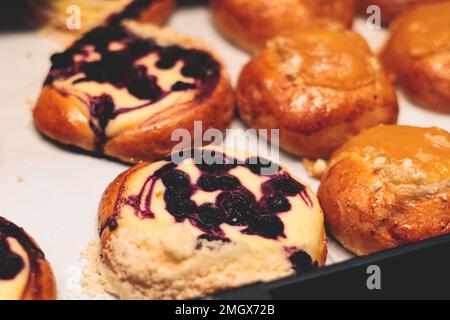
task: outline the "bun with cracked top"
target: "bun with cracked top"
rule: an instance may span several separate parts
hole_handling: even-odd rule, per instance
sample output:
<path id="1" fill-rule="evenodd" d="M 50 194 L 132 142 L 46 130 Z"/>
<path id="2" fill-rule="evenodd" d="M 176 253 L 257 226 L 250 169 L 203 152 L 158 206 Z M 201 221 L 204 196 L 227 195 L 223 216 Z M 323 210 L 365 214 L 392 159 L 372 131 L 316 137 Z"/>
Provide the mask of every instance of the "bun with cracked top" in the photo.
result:
<path id="1" fill-rule="evenodd" d="M 246 0 L 212 0 L 211 5 L 215 22 L 219 29 L 231 40 L 248 51 L 255 52 L 264 47 L 265 43 L 276 36 L 288 32 L 292 32 L 296 30 L 303 32 L 303 27 L 308 24 L 320 20 L 329 20 L 334 21 L 348 27 L 352 26 L 355 8 L 355 4 L 354 0 L 279 0 L 275 1 L 267 0 L 254 0 L 250 1 Z"/>
<path id="2" fill-rule="evenodd" d="M 400 86 L 401 86 L 413 101 L 425 107 L 442 112 L 450 113 L 450 9 L 450 1 L 446 1 L 419 6 L 399 16 L 392 25 L 390 37 L 381 55 L 382 61 L 391 78 Z"/>
<path id="3" fill-rule="evenodd" d="M 325 158 L 349 139 L 364 129 L 380 124 L 396 124 L 398 113 L 398 105 L 395 92 L 377 58 L 373 55 L 366 42 L 359 34 L 344 30 L 340 26 L 330 25 L 328 27 L 318 26 L 311 26 L 302 32 L 279 37 L 273 40 L 243 68 L 238 84 L 236 98 L 241 117 L 250 126 L 258 129 L 265 128 L 280 129 L 280 144 L 283 149 L 298 156 L 312 158 Z"/>
<path id="4" fill-rule="evenodd" d="M 378 126 L 362 133 L 349 141 L 333 155 L 327 172 L 322 180 L 318 195 L 325 214 L 327 226 L 333 235 L 348 249 L 360 255 L 364 255 L 440 235 L 450 233 L 450 134 L 444 130 L 436 128 L 422 128 L 403 126 Z"/>

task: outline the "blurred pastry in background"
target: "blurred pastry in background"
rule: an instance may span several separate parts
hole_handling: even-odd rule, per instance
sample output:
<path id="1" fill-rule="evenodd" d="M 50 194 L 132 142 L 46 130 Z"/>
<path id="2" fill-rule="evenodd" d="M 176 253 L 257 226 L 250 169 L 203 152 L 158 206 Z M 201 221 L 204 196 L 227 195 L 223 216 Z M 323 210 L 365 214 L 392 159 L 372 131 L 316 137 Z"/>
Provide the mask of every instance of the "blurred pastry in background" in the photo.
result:
<path id="1" fill-rule="evenodd" d="M 55 0 L 51 1 L 45 1 L 46 5 L 39 5 L 43 15 L 49 24 L 56 29 L 64 31 L 75 31 L 67 29 L 67 21 L 70 14 L 67 9 L 74 5 L 79 6 L 81 17 L 81 28 L 79 31 L 83 33 L 106 22 L 108 19 L 117 20 L 125 20 L 129 19 L 144 22 L 149 22 L 157 24 L 162 24 L 166 22 L 174 8 L 175 4 L 175 0 L 79 0 L 75 2 L 70 0 Z M 37 0 L 39 3 L 43 0 Z"/>
<path id="2" fill-rule="evenodd" d="M 109 292 L 123 299 L 187 299 L 198 298 L 219 291 L 261 281 L 267 282 L 298 274 L 303 274 L 324 266 L 327 254 L 327 244 L 323 216 L 318 200 L 311 189 L 281 166 L 247 154 L 230 150 L 209 147 L 203 150 L 185 150 L 184 157 L 178 162 L 169 157 L 163 161 L 151 163 L 140 163 L 119 176 L 107 189 L 101 202 L 99 214 L 103 271 Z"/>
<path id="3" fill-rule="evenodd" d="M 45 258 L 44 254 L 34 241 L 25 231 L 6 219 L 0 216 L 0 300 L 54 300 L 56 297 L 56 286 L 54 276 L 50 265 Z"/>
<path id="4" fill-rule="evenodd" d="M 133 163 L 143 160 L 152 161 L 163 158 L 179 143 L 171 137 L 175 129 L 185 129 L 193 133 L 195 121 L 202 121 L 204 130 L 211 128 L 225 130 L 234 115 L 234 96 L 226 69 L 220 59 L 202 42 L 177 34 L 171 30 L 159 28 L 153 25 L 128 22 L 99 27 L 87 33 L 64 52 L 53 55 L 51 68 L 33 112 L 35 124 L 43 134 L 59 142 Z"/>
<path id="5" fill-rule="evenodd" d="M 321 183 L 318 194 L 325 215 L 328 229 L 347 249 L 359 255 L 364 255 L 444 234 L 450 233 L 450 134 L 444 130 L 436 128 L 423 128 L 404 126 L 379 126 L 368 130 L 353 138 L 333 155 L 327 172 Z"/>
<path id="6" fill-rule="evenodd" d="M 258 129 L 267 128 L 280 129 L 280 144 L 283 149 L 295 155 L 312 159 L 327 158 L 346 141 L 364 129 L 381 124 L 395 124 L 398 116 L 398 104 L 394 88 L 388 80 L 381 64 L 371 51 L 366 42 L 359 34 L 342 29 L 342 27 L 328 28 L 310 26 L 299 33 L 282 36 L 268 42 L 267 46 L 244 67 L 239 79 L 236 96 L 241 118 L 250 126 Z"/>
<path id="7" fill-rule="evenodd" d="M 329 19 L 341 23 L 347 27 L 351 27 L 353 22 L 355 8 L 355 4 L 354 0 L 279 0 L 275 1 L 269 0 L 211 0 L 212 11 L 215 22 L 218 27 L 228 38 L 241 47 L 251 52 L 257 51 L 263 47 L 267 41 L 280 34 L 293 31 L 297 29 L 301 32 L 304 24 L 322 19 Z"/>
<path id="8" fill-rule="evenodd" d="M 396 17 L 402 13 L 419 5 L 435 2 L 443 1 L 445 0 L 357 0 L 359 9 L 360 12 L 364 15 L 368 14 L 367 11 L 368 7 L 374 5 L 378 6 L 381 10 L 381 19 L 383 24 L 387 25 L 391 23 Z"/>
<path id="9" fill-rule="evenodd" d="M 450 1 L 423 5 L 405 13 L 397 18 L 392 25 L 390 38 L 381 55 L 382 61 L 393 81 L 397 82 L 416 103 L 441 112 L 450 112 Z"/>

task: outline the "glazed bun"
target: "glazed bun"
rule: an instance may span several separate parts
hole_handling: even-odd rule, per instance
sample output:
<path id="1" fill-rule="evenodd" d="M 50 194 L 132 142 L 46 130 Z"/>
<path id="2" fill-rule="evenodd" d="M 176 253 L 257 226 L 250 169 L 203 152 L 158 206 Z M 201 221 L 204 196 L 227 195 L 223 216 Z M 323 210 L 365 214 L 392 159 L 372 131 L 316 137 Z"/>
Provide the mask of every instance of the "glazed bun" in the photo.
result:
<path id="1" fill-rule="evenodd" d="M 391 36 L 381 56 L 384 64 L 392 79 L 398 83 L 415 102 L 426 107 L 443 112 L 450 112 L 450 1 L 446 1 L 427 5 L 423 5 L 405 13 L 396 19 L 391 28 Z"/>
<path id="2" fill-rule="evenodd" d="M 211 3 L 213 16 L 217 26 L 228 38 L 246 50 L 253 52 L 257 51 L 263 47 L 267 41 L 278 35 L 296 30 L 302 31 L 303 25 L 322 19 L 329 19 L 343 24 L 348 27 L 352 27 L 355 5 L 354 0 L 279 0 L 275 1 L 269 0 L 212 0 Z"/>
<path id="3" fill-rule="evenodd" d="M 303 32 L 274 39 L 243 68 L 237 87 L 237 102 L 242 119 L 250 126 L 259 129 L 280 129 L 280 144 L 283 149 L 298 156 L 312 158 L 326 158 L 346 141 L 364 129 L 380 124 L 389 124 L 396 123 L 398 114 L 398 106 L 395 92 L 377 58 L 373 55 L 364 39 L 356 33 L 343 30 L 338 25 L 333 28 L 309 27 Z"/>
<path id="4" fill-rule="evenodd" d="M 396 17 L 402 13 L 419 5 L 436 2 L 443 1 L 445 0 L 358 0 L 359 11 L 363 14 L 367 14 L 367 7 L 374 5 L 380 7 L 381 11 L 381 17 L 382 23 L 386 25 L 391 23 Z"/>
<path id="5" fill-rule="evenodd" d="M 49 24 L 59 30 L 72 32 L 78 31 L 83 33 L 104 23 L 109 19 L 133 19 L 142 22 L 149 22 L 157 24 L 163 24 L 167 21 L 175 6 L 175 0 L 79 0 L 75 2 L 70 0 L 58 0 L 56 1 L 47 1 L 48 5 L 40 5 L 40 8 Z M 79 7 L 81 16 L 81 30 L 70 30 L 66 27 L 69 15 L 68 8 L 75 4 Z"/>
<path id="6" fill-rule="evenodd" d="M 56 297 L 56 288 L 55 281 L 51 267 L 45 258 L 44 254 L 31 237 L 22 229 L 4 218 L 0 217 L 0 300 L 54 300 Z"/>
<path id="7" fill-rule="evenodd" d="M 170 157 L 163 161 L 152 163 L 141 163 L 122 174 L 110 185 L 104 194 L 100 207 L 101 254 L 103 258 L 104 273 L 110 292 L 123 299 L 185 299 L 196 298 L 230 288 L 261 281 L 270 281 L 296 274 L 302 274 L 324 265 L 326 258 L 326 237 L 322 212 L 317 199 L 310 188 L 282 167 L 245 154 L 215 148 L 203 150 L 185 151 L 180 161 Z"/>
<path id="8" fill-rule="evenodd" d="M 318 195 L 325 214 L 328 229 L 347 249 L 359 255 L 364 255 L 440 235 L 450 233 L 450 134 L 442 129 L 434 128 L 422 128 L 403 126 L 378 126 L 362 133 L 349 141 L 333 155 L 329 168 L 321 183 Z"/>
<path id="9" fill-rule="evenodd" d="M 225 67 L 217 56 L 200 42 L 177 34 L 170 30 L 129 22 L 96 28 L 86 34 L 64 52 L 53 56 L 51 69 L 33 113 L 36 126 L 45 135 L 61 143 L 75 146 L 132 163 L 142 160 L 151 161 L 165 157 L 178 142 L 171 139 L 175 129 L 185 129 L 193 133 L 195 121 L 201 121 L 205 131 L 210 128 L 225 129 L 234 116 L 233 93 Z"/>

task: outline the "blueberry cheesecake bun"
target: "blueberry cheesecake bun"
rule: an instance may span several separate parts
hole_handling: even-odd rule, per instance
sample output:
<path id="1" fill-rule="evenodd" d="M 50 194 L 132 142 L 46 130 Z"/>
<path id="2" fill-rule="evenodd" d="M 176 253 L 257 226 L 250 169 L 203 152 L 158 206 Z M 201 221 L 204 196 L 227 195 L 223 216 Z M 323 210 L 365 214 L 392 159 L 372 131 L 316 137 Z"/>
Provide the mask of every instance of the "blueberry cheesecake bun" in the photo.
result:
<path id="1" fill-rule="evenodd" d="M 44 254 L 31 237 L 22 229 L 0 216 L 0 300 L 54 300 L 56 297 L 56 288 L 55 281 L 52 270 L 49 264 L 46 260 Z"/>
<path id="2" fill-rule="evenodd" d="M 419 6 L 399 16 L 391 26 L 390 37 L 381 55 L 382 60 L 392 80 L 396 82 L 407 94 L 413 101 L 420 105 L 439 112 L 450 113 L 450 1 L 446 1 Z"/>
<path id="3" fill-rule="evenodd" d="M 282 167 L 259 158 L 228 150 L 209 147 L 205 149 L 185 150 L 181 159 L 168 158 L 159 162 L 139 164 L 120 175 L 107 189 L 100 204 L 99 219 L 101 242 L 101 254 L 107 280 L 112 293 L 123 299 L 186 299 L 199 297 L 218 291 L 259 281 L 270 281 L 296 274 L 303 274 L 324 265 L 327 251 L 323 215 L 317 199 L 312 190 Z"/>
<path id="4" fill-rule="evenodd" d="M 135 20 L 141 22 L 148 22 L 162 25 L 167 21 L 175 6 L 175 0 L 79 0 L 75 1 L 69 0 L 62 0 L 44 1 L 40 0 L 41 3 L 46 2 L 35 6 L 40 8 L 42 12 L 41 16 L 54 28 L 63 31 L 84 33 L 107 22 L 116 22 L 122 20 Z M 67 24 L 68 19 L 73 11 L 69 10 L 75 4 L 80 10 L 80 19 L 81 24 L 80 29 L 68 29 Z M 30 0 L 39 3 L 37 0 Z"/>
<path id="5" fill-rule="evenodd" d="M 350 28 L 353 23 L 355 8 L 355 0 L 279 0 L 275 1 L 271 0 L 211 0 L 211 4 L 214 20 L 219 30 L 233 42 L 250 52 L 255 52 L 263 48 L 267 41 L 279 35 L 296 30 L 303 32 L 303 27 L 308 24 L 321 20 L 332 21 L 343 25 Z"/>
<path id="6" fill-rule="evenodd" d="M 309 26 L 303 33 L 288 34 L 275 38 L 242 69 L 238 84 L 236 98 L 241 118 L 250 126 L 257 129 L 267 128 L 280 129 L 280 144 L 283 149 L 297 156 L 309 158 L 328 158 L 333 151 L 362 130 L 381 124 L 395 124 L 398 116 L 398 105 L 395 90 L 389 81 L 381 64 L 372 52 L 363 37 L 356 33 L 338 28 Z"/>
<path id="7" fill-rule="evenodd" d="M 378 126 L 361 133 L 349 141 L 333 155 L 328 170 L 321 183 L 318 194 L 326 219 L 328 229 L 347 249 L 359 255 L 365 255 L 433 237 L 450 233 L 450 135 L 447 131 L 437 128 L 423 128 L 404 126 Z"/>
<path id="8" fill-rule="evenodd" d="M 52 56 L 52 65 L 33 113 L 36 126 L 44 135 L 63 143 L 132 163 L 142 160 L 151 161 L 162 158 L 171 152 L 173 146 L 178 143 L 171 140 L 174 129 L 193 130 L 195 121 L 202 121 L 204 130 L 210 128 L 225 129 L 234 116 L 234 98 L 228 75 L 220 59 L 202 43 L 176 34 L 170 30 L 129 22 L 122 24 L 96 28 L 82 37 L 64 52 Z"/>

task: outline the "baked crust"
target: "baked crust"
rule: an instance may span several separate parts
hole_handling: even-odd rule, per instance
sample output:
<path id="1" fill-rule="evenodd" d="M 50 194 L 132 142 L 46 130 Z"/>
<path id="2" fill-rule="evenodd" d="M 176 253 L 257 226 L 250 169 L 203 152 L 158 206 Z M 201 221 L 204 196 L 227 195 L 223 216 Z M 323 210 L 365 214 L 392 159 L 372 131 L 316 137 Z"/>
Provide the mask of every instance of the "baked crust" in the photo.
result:
<path id="1" fill-rule="evenodd" d="M 178 287 L 184 280 L 176 278 L 168 280 L 170 282 L 176 280 L 173 284 L 165 283 L 167 290 L 159 291 L 162 283 L 154 284 L 154 288 L 137 275 L 131 273 L 124 273 L 122 263 L 118 263 L 118 259 L 123 256 L 116 251 L 123 248 L 128 240 L 132 244 L 132 239 L 124 239 L 120 240 L 121 245 L 118 246 L 119 237 L 134 236 L 133 226 L 135 222 L 130 221 L 122 215 L 124 196 L 130 193 L 129 189 L 136 189 L 135 182 L 143 179 L 136 178 L 141 170 L 147 170 L 152 163 L 142 162 L 122 173 L 108 186 L 103 195 L 99 207 L 99 214 L 98 218 L 102 261 L 107 269 L 102 271 L 108 282 L 108 290 L 122 298 L 141 299 L 145 298 L 158 299 L 190 299 L 199 296 L 197 289 Z M 324 226 L 321 222 L 317 229 L 308 228 L 305 233 L 315 233 L 320 236 L 320 244 L 309 252 L 314 258 L 317 267 L 324 267 L 327 257 L 327 237 Z M 211 281 L 211 275 L 204 274 L 206 285 L 204 294 L 226 289 L 216 285 L 233 274 L 230 270 L 230 274 L 218 274 L 214 276 L 219 281 Z M 322 212 L 317 199 L 308 186 L 307 188 L 318 214 Z M 131 252 L 126 263 L 131 269 L 136 267 L 132 264 L 137 263 L 135 253 Z M 143 277 L 155 272 L 154 268 L 149 268 L 149 264 L 140 269 Z M 152 248 L 154 241 L 144 241 L 143 247 L 147 250 L 161 250 Z M 184 237 L 181 233 L 184 229 L 179 231 L 173 240 L 178 243 L 182 243 Z M 210 242 L 211 248 L 217 245 L 218 251 L 221 246 L 216 242 Z M 196 288 L 203 279 L 199 279 L 192 284 Z M 279 277 L 284 277 L 290 274 L 283 271 Z M 155 216 L 164 216 L 163 212 L 155 212 Z M 170 268 L 177 269 L 176 265 L 170 263 Z M 177 286 L 179 291 L 173 292 L 173 286 Z M 135 229 L 136 234 L 142 231 Z M 195 291 L 197 295 L 190 295 Z M 227 149 L 217 148 L 222 151 Z M 163 226 L 166 227 L 167 219 Z M 162 264 L 160 268 L 166 268 Z M 216 148 L 211 146 L 207 149 Z M 126 233 L 121 233 L 125 229 Z M 196 270 L 191 271 L 196 274 Z M 147 218 L 138 218 L 145 220 Z M 230 251 L 227 255 L 232 254 Z"/>
<path id="2" fill-rule="evenodd" d="M 450 2 L 441 2 L 420 6 L 403 14 L 395 20 L 391 27 L 391 35 L 381 55 L 381 59 L 392 80 L 397 82 L 415 102 L 423 106 L 442 112 L 450 112 L 450 18 Z"/>
<path id="3" fill-rule="evenodd" d="M 280 37 L 269 42 L 265 49 L 253 58 L 244 68 L 240 76 L 236 97 L 241 117 L 249 125 L 258 129 L 272 128 L 280 130 L 280 144 L 283 149 L 298 156 L 313 158 L 327 158 L 335 150 L 350 138 L 364 129 L 383 123 L 389 124 L 397 122 L 398 106 L 395 92 L 378 60 L 374 57 L 364 39 L 358 34 L 338 28 L 329 29 L 310 27 L 302 34 Z"/>
<path id="4" fill-rule="evenodd" d="M 160 25 L 164 25 L 170 17 L 176 5 L 175 0 L 158 0 L 153 4 L 145 11 L 140 14 L 139 21 L 142 22 L 149 22 L 154 23 Z"/>
<path id="5" fill-rule="evenodd" d="M 0 224 L 2 224 L 0 231 L 4 231 L 4 236 L 12 238 L 18 241 L 27 254 L 30 261 L 30 268 L 27 281 L 20 298 L 22 300 L 55 300 L 57 293 L 56 284 L 52 268 L 39 247 L 34 240 L 22 229 L 12 223 L 1 217 L 0 218 Z"/>
<path id="6" fill-rule="evenodd" d="M 230 39 L 241 47 L 251 52 L 255 52 L 264 47 L 266 42 L 276 36 L 284 33 L 303 28 L 304 24 L 321 19 L 332 19 L 348 27 L 352 26 L 355 8 L 355 4 L 354 0 L 279 0 L 275 1 L 267 0 L 254 0 L 250 1 L 244 0 L 212 0 L 211 3 L 213 16 L 217 27 Z"/>
<path id="7" fill-rule="evenodd" d="M 401 15 L 391 26 L 391 35 L 381 55 L 381 59 L 392 79 L 398 83 L 415 102 L 426 107 L 443 112 L 450 112 L 450 18 L 450 2 L 441 2 L 420 6 Z"/>
<path id="8" fill-rule="evenodd" d="M 127 7 L 133 1 L 127 0 L 105 0 L 101 1 L 83 0 L 76 3 L 80 8 L 82 16 L 82 27 L 78 33 L 82 33 L 98 26 L 102 24 L 112 15 Z M 154 0 L 147 9 L 142 9 L 136 20 L 140 22 L 146 22 L 161 25 L 165 24 L 169 18 L 175 7 L 175 0 Z M 68 31 L 77 33 L 77 30 L 68 30 L 66 23 L 68 17 L 66 9 L 74 3 L 70 1 L 64 1 L 58 0 L 58 3 L 52 4 L 48 7 L 40 8 L 36 8 L 36 10 L 42 10 L 45 18 L 53 28 L 64 31 Z"/>
<path id="9" fill-rule="evenodd" d="M 380 6 L 381 12 L 381 19 L 383 24 L 387 25 L 391 23 L 396 17 L 402 13 L 419 5 L 442 1 L 446 0 L 358 0 L 358 4 L 359 10 L 362 14 L 366 15 L 367 8 L 372 5 Z"/>
<path id="10" fill-rule="evenodd" d="M 333 155 L 329 168 L 321 183 L 318 194 L 326 219 L 327 228 L 346 248 L 359 255 L 365 255 L 443 234 L 450 233 L 450 155 L 450 133 L 436 128 L 421 128 L 397 126 L 379 126 L 362 133 L 351 140 Z"/>
<path id="11" fill-rule="evenodd" d="M 53 272 L 49 263 L 45 260 L 39 260 L 38 263 L 39 263 L 40 273 L 36 274 L 34 273 L 30 275 L 29 283 L 25 292 L 24 293 L 23 300 L 55 300 L 57 295 L 56 284 Z"/>
<path id="12" fill-rule="evenodd" d="M 220 64 L 220 75 L 215 88 L 204 96 L 200 96 L 189 102 L 183 103 L 183 107 L 179 110 L 166 109 L 153 115 L 140 125 L 122 132 L 108 139 L 103 148 L 103 154 L 131 163 L 136 163 L 142 160 L 151 161 L 162 158 L 169 153 L 178 142 L 171 141 L 172 132 L 179 128 L 187 129 L 193 138 L 194 121 L 202 121 L 204 130 L 212 127 L 223 131 L 231 121 L 234 115 L 234 94 L 225 67 L 219 58 L 200 42 L 183 36 L 179 36 L 169 29 L 160 29 L 155 27 L 129 23 L 127 24 L 133 31 L 148 37 L 154 37 L 164 45 L 180 44 L 187 47 L 201 49 L 211 53 Z M 89 115 L 86 111 L 86 105 L 74 96 L 62 93 L 51 84 L 44 87 L 33 111 L 35 125 L 45 135 L 64 144 L 73 145 L 92 152 L 96 151 L 96 144 L 97 138 L 89 123 Z"/>

